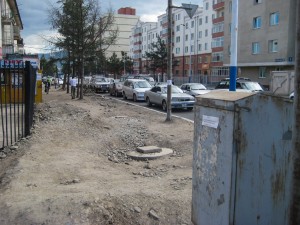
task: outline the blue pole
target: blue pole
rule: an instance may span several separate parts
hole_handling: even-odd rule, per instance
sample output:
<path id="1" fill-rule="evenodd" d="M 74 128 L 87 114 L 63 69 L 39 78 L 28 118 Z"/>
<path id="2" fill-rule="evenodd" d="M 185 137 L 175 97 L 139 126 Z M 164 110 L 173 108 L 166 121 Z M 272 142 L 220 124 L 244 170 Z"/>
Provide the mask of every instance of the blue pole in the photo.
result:
<path id="1" fill-rule="evenodd" d="M 232 3 L 232 17 L 231 36 L 231 46 L 230 65 L 230 82 L 229 91 L 236 91 L 236 87 L 237 69 L 237 48 L 238 28 L 238 0 L 233 0 Z"/>

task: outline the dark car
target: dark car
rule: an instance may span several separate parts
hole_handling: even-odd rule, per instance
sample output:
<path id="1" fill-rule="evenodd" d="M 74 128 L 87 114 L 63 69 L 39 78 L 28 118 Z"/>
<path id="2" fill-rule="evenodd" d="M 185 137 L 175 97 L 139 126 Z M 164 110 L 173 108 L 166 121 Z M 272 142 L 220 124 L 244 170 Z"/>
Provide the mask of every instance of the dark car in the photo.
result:
<path id="1" fill-rule="evenodd" d="M 252 81 L 248 78 L 237 78 L 236 81 L 236 89 L 239 90 L 253 92 L 258 92 L 263 91 L 263 89 L 261 85 L 258 82 Z M 219 83 L 215 88 L 216 89 L 227 89 L 228 91 L 230 83 L 230 79 L 223 79 L 225 80 L 221 80 Z"/>

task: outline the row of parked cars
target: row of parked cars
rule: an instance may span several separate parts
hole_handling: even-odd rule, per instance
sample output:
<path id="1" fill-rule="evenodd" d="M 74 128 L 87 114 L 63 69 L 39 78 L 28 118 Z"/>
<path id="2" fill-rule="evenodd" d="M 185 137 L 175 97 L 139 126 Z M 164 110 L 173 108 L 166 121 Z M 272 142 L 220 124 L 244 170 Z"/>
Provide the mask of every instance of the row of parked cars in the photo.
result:
<path id="1" fill-rule="evenodd" d="M 119 81 L 111 84 L 110 89 L 110 94 L 116 96 L 123 96 L 124 99 L 131 99 L 134 101 L 146 101 L 148 106 L 152 106 L 153 104 L 161 106 L 163 110 L 167 110 L 167 83 L 154 83 L 156 82 L 151 83 L 142 77 L 122 77 Z M 171 104 L 172 108 L 181 108 L 189 110 L 193 109 L 195 101 L 195 97 L 198 95 L 205 94 L 211 91 L 213 91 L 206 88 L 203 84 L 199 83 L 186 83 L 178 87 L 174 85 L 171 86 L 172 94 Z M 236 88 L 237 92 L 255 92 L 264 91 L 260 84 L 251 80 L 247 78 L 238 78 L 236 81 Z M 230 79 L 224 79 L 218 83 L 215 89 L 222 90 L 220 89 L 228 90 Z"/>
<path id="2" fill-rule="evenodd" d="M 149 76 L 133 76 L 122 76 L 118 81 L 111 78 L 107 78 L 103 76 L 94 76 L 89 79 L 89 86 L 96 92 L 108 92 L 114 96 L 123 96 L 124 99 L 131 99 L 134 101 L 146 101 L 148 106 L 157 105 L 161 106 L 163 110 L 167 110 L 167 83 L 161 82 L 155 82 L 153 78 Z M 172 108 L 181 108 L 189 110 L 193 109 L 195 101 L 195 97 L 198 95 L 205 94 L 213 90 L 207 89 L 202 83 L 186 83 L 178 87 L 174 85 L 171 85 L 172 95 L 171 104 Z M 253 92 L 264 91 L 260 84 L 249 79 L 245 78 L 238 78 L 236 81 L 236 87 L 237 91 Z M 218 83 L 215 89 L 221 89 L 228 90 L 230 79 L 224 79 Z"/>

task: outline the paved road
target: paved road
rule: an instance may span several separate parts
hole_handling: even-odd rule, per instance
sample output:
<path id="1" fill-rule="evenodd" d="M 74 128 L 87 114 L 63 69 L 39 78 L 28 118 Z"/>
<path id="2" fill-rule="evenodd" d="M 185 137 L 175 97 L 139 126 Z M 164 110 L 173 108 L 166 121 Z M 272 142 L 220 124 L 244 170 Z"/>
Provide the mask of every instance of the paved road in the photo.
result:
<path id="1" fill-rule="evenodd" d="M 116 99 L 120 101 L 126 102 L 137 105 L 143 107 L 153 110 L 158 111 L 158 112 L 166 114 L 167 113 L 163 111 L 161 107 L 157 106 L 148 107 L 146 103 L 147 102 L 134 102 L 131 100 L 125 100 L 121 97 L 117 97 L 111 96 L 107 93 L 103 94 L 100 94 L 101 96 L 110 97 L 114 99 Z M 177 109 L 173 109 L 175 110 L 172 110 L 172 115 L 184 118 L 188 120 L 194 121 L 194 110 L 190 111 Z"/>

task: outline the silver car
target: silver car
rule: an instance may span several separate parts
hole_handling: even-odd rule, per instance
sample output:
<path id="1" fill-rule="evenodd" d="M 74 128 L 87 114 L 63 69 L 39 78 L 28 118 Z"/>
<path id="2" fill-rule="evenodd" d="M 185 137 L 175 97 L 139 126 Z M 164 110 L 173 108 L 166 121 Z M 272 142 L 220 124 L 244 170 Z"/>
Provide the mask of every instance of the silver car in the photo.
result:
<path id="1" fill-rule="evenodd" d="M 199 83 L 184 83 L 186 84 L 182 84 L 180 87 L 183 91 L 183 92 L 193 96 L 194 97 L 198 95 L 205 94 L 209 92 L 210 92 L 203 84 Z"/>
<path id="2" fill-rule="evenodd" d="M 192 96 L 185 93 L 179 88 L 176 86 L 172 85 L 171 88 L 171 107 L 174 108 L 184 109 L 191 110 L 193 109 L 195 102 L 195 98 Z M 162 106 L 162 108 L 165 112 L 167 109 L 167 85 L 159 85 L 152 87 L 150 90 L 145 92 L 145 96 L 144 96 L 148 106 L 150 106 L 153 104 Z"/>
<path id="3" fill-rule="evenodd" d="M 125 99 L 133 99 L 133 101 L 139 101 L 137 100 L 144 101 L 144 95 L 145 91 L 150 90 L 152 86 L 145 80 L 139 79 L 126 79 L 122 87 L 122 92 L 124 100 Z"/>

